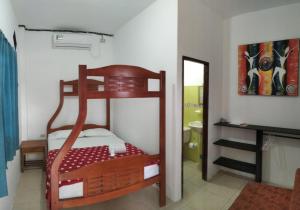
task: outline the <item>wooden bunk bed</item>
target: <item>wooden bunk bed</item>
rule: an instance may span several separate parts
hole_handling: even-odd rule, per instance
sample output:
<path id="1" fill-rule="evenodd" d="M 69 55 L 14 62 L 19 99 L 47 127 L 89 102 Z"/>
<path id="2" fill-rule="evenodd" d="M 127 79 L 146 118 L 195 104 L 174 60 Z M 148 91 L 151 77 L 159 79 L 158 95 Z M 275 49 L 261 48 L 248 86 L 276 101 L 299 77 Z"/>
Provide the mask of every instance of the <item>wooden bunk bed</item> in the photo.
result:
<path id="1" fill-rule="evenodd" d="M 79 65 L 79 79 L 72 81 L 60 81 L 60 102 L 56 111 L 49 121 L 47 127 L 47 133 L 48 135 L 54 132 L 72 129 L 70 134 L 65 141 L 60 149 L 57 150 L 50 164 L 48 161 L 48 177 L 51 177 L 49 187 L 48 197 L 49 205 L 51 210 L 89 205 L 119 197 L 138 190 L 156 183 L 159 184 L 159 205 L 163 207 L 166 203 L 165 152 L 165 72 L 155 73 L 140 67 L 121 65 L 115 65 L 99 68 L 89 69 L 84 65 Z M 76 141 L 81 131 L 93 128 L 103 128 L 110 129 L 110 98 L 159 98 L 159 154 L 153 155 L 142 153 L 121 156 L 116 158 L 109 158 L 108 160 L 96 162 L 65 172 L 60 169 L 62 163 L 66 157 L 73 149 L 72 147 Z M 56 128 L 52 128 L 53 123 L 59 114 L 63 106 L 64 98 L 69 96 L 79 96 L 79 111 L 76 123 L 73 125 L 67 125 Z M 90 99 L 106 99 L 106 125 L 85 124 L 87 113 L 87 101 Z M 66 180 L 78 180 L 79 178 L 82 182 L 83 186 L 83 195 L 80 197 L 64 199 L 60 199 L 59 194 L 59 184 Z M 144 167 L 154 162 L 158 163 L 159 173 L 153 177 L 144 180 Z M 148 79 L 159 80 L 160 84 L 159 91 L 148 91 Z M 91 77 L 101 77 L 103 81 L 88 79 Z M 65 86 L 71 86 L 73 91 L 65 91 Z"/>

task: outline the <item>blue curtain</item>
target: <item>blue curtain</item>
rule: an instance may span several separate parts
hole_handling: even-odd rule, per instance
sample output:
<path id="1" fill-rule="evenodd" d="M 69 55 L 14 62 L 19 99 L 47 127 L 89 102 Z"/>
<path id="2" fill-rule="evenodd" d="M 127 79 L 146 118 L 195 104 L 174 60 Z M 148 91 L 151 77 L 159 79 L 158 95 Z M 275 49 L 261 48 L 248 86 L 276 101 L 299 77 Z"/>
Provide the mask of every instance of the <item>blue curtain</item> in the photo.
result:
<path id="1" fill-rule="evenodd" d="M 16 52 L 12 46 L 9 43 L 2 32 L 0 32 L 0 197 L 7 196 L 6 169 L 7 161 L 11 161 L 14 157 L 19 146 L 19 139 L 18 106 L 18 88 L 17 65 L 17 57 Z"/>

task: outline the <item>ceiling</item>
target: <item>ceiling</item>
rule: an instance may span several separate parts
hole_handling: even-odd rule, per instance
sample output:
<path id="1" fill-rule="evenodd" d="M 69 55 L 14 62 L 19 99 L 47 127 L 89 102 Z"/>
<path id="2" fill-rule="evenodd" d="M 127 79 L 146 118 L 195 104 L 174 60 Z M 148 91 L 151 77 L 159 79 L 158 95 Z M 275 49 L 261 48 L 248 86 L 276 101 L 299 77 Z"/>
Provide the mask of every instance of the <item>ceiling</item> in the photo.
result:
<path id="1" fill-rule="evenodd" d="M 156 0 L 12 0 L 15 11 L 20 24 L 24 24 L 29 28 L 36 28 L 59 29 L 82 30 L 92 31 L 106 33 L 115 33 L 120 27 L 147 7 Z"/>
<path id="2" fill-rule="evenodd" d="M 80 30 L 92 31 L 106 33 L 115 33 L 120 27 L 156 0 L 12 0 L 19 23 L 25 25 L 29 28 L 36 28 Z M 226 18 L 249 12 L 295 3 L 300 2 L 300 0 L 194 0 L 197 1 L 201 1 L 208 6 Z M 161 2 L 165 0 L 157 0 Z M 181 1 L 188 1 L 186 0 L 178 0 Z"/>
<path id="3" fill-rule="evenodd" d="M 245 13 L 276 7 L 300 2 L 300 0 L 199 0 L 226 18 L 231 17 Z"/>

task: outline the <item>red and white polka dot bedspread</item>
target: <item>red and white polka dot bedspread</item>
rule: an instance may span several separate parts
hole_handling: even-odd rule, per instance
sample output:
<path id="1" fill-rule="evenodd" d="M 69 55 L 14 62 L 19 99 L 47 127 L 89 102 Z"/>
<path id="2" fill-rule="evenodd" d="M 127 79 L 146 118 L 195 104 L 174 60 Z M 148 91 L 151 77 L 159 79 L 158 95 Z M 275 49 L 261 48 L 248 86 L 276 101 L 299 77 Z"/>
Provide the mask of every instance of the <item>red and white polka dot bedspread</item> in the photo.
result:
<path id="1" fill-rule="evenodd" d="M 60 166 L 59 171 L 62 173 L 71 171 L 88 165 L 93 163 L 106 161 L 107 160 L 115 159 L 121 157 L 133 155 L 139 155 L 146 154 L 142 150 L 128 143 L 125 143 L 126 149 L 126 153 L 116 153 L 115 157 L 110 156 L 109 147 L 107 146 L 90 147 L 84 148 L 75 148 L 70 150 L 64 159 Z M 59 150 L 55 149 L 48 152 L 47 167 L 46 190 L 46 196 L 49 200 L 50 184 L 50 180 L 51 178 L 50 173 L 51 165 Z M 59 187 L 70 185 L 77 183 L 82 182 L 82 179 L 76 179 L 72 180 L 66 180 L 59 183 Z M 152 164 L 157 164 L 156 162 Z"/>

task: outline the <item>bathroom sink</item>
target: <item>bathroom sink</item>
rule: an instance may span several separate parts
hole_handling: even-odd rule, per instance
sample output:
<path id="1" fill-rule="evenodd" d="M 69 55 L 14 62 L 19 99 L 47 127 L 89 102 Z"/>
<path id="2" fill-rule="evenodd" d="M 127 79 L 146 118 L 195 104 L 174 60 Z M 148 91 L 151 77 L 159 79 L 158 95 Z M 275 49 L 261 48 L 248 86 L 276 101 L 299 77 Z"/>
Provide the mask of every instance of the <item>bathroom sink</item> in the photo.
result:
<path id="1" fill-rule="evenodd" d="M 186 131 L 188 131 L 192 128 L 184 126 L 183 130 Z"/>
<path id="2" fill-rule="evenodd" d="M 189 122 L 189 124 L 188 124 L 190 128 L 192 128 L 194 131 L 202 133 L 203 126 L 202 122 L 198 121 L 192 121 L 194 122 Z"/>

